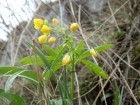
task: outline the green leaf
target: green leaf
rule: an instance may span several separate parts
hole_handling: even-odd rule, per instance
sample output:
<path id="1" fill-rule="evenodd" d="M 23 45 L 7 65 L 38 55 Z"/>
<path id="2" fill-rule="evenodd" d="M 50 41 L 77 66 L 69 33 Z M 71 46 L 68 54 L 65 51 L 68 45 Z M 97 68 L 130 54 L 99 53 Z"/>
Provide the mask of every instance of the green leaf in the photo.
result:
<path id="1" fill-rule="evenodd" d="M 55 99 L 52 100 L 53 104 L 54 105 L 62 105 L 62 99 L 57 100 Z"/>
<path id="2" fill-rule="evenodd" d="M 2 92 L 2 91 L 0 92 L 0 99 L 2 99 L 5 98 L 8 99 L 13 105 L 25 105 L 24 100 L 19 96 L 15 94 L 9 93 L 4 91 Z M 2 98 L 2 97 L 4 97 Z M 2 90 L 2 89 L 1 89 Z"/>
<path id="3" fill-rule="evenodd" d="M 58 53 L 54 59 L 51 66 L 48 73 L 48 70 L 44 71 L 43 76 L 45 79 L 48 75 L 50 77 L 54 71 L 55 69 L 54 68 L 59 61 L 63 54 L 65 46 L 63 46 L 63 43 L 60 47 L 60 49 Z"/>
<path id="4" fill-rule="evenodd" d="M 0 89 L 0 93 L 5 92 L 3 89 Z"/>
<path id="5" fill-rule="evenodd" d="M 103 45 L 93 48 L 99 53 L 103 51 L 112 47 L 112 44 L 106 44 L 104 45 Z M 90 52 L 88 51 L 90 50 L 84 52 L 80 55 L 79 60 L 89 57 L 90 56 L 91 56 Z"/>
<path id="6" fill-rule="evenodd" d="M 103 77 L 105 79 L 109 78 L 108 77 L 108 76 L 102 68 L 92 62 L 88 60 L 81 60 L 82 63 L 86 65 L 89 69 L 99 76 Z"/>
<path id="7" fill-rule="evenodd" d="M 109 97 L 113 95 L 110 93 L 105 93 L 103 97 L 102 95 L 101 101 L 104 101 Z M 119 104 L 118 103 L 118 105 L 119 105 Z"/>
<path id="8" fill-rule="evenodd" d="M 83 53 L 81 55 L 79 59 L 87 58 L 87 57 L 91 56 L 90 52 L 88 51 L 90 50 L 86 51 Z"/>
<path id="9" fill-rule="evenodd" d="M 119 105 L 119 89 L 115 80 L 115 89 L 114 94 L 115 96 L 114 105 Z"/>
<path id="10" fill-rule="evenodd" d="M 48 54 L 55 57 L 56 55 L 55 51 L 49 46 L 44 44 L 42 47 Z"/>
<path id="11" fill-rule="evenodd" d="M 48 68 L 50 68 L 50 64 L 49 63 L 46 59 L 44 54 L 36 47 L 29 43 L 28 42 L 29 46 L 31 46 L 34 50 L 35 48 L 36 52 L 43 61 Z"/>
<path id="12" fill-rule="evenodd" d="M 66 29 L 63 27 L 59 27 L 52 29 L 56 32 L 60 33 L 64 33 Z"/>
<path id="13" fill-rule="evenodd" d="M 7 67 L 0 67 L 0 75 L 9 76 L 10 76 L 18 72 L 25 70 L 24 68 L 14 67 L 15 66 L 11 66 Z M 31 70 L 26 70 L 28 71 L 25 71 L 18 76 L 23 77 L 30 80 L 35 83 L 38 83 L 37 75 L 35 71 Z"/>
<path id="14" fill-rule="evenodd" d="M 54 68 L 49 70 L 48 69 L 44 70 L 43 75 L 44 78 L 50 78 L 52 74 L 53 73 L 58 70 L 63 66 L 61 65 L 58 65 L 54 66 Z"/>
<path id="15" fill-rule="evenodd" d="M 44 63 L 43 60 L 39 56 L 28 56 L 21 59 L 19 62 L 25 65 L 38 65 L 38 66 L 42 66 L 43 67 L 46 65 Z M 45 59 L 47 59 L 48 62 L 53 61 L 54 60 L 54 57 L 51 56 L 45 56 Z M 36 59 L 37 59 L 37 62 L 36 62 Z M 37 64 L 36 64 L 37 63 Z"/>
<path id="16" fill-rule="evenodd" d="M 112 47 L 112 44 L 104 44 L 106 45 L 102 45 L 94 48 L 98 53 L 108 49 Z"/>
<path id="17" fill-rule="evenodd" d="M 10 76 L 6 82 L 5 87 L 5 91 L 8 91 L 11 87 L 12 84 L 16 77 L 20 75 L 22 73 L 28 70 L 22 70 L 24 71 L 20 71 L 15 73 Z"/>
<path id="18" fill-rule="evenodd" d="M 84 42 L 85 41 L 81 40 L 78 45 L 76 49 L 76 53 L 81 54 L 81 53 L 83 49 Z"/>

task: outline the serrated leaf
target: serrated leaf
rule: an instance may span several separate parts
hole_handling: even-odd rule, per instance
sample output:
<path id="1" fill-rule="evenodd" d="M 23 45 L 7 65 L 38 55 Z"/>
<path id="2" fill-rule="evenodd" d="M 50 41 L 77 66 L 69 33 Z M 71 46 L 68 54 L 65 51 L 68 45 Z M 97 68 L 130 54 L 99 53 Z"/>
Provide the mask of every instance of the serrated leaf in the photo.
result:
<path id="1" fill-rule="evenodd" d="M 105 79 L 109 78 L 108 77 L 108 76 L 102 68 L 92 62 L 88 60 L 81 60 L 81 62 L 87 66 L 90 70 L 99 76 L 100 76 Z"/>
<path id="2" fill-rule="evenodd" d="M 98 53 L 108 49 L 112 47 L 112 44 L 105 44 L 94 48 Z"/>

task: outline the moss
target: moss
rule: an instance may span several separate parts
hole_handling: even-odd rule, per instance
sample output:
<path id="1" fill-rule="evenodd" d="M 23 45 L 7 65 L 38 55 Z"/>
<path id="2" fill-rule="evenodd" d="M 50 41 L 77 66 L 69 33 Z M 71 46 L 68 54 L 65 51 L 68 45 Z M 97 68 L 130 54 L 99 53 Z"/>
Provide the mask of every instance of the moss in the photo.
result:
<path id="1" fill-rule="evenodd" d="M 110 38 L 121 38 L 125 35 L 125 31 L 124 31 L 120 29 L 121 30 L 118 30 L 114 32 L 111 33 Z"/>
<path id="2" fill-rule="evenodd" d="M 137 57 L 140 53 L 140 43 L 137 43 L 135 46 L 134 53 Z"/>
<path id="3" fill-rule="evenodd" d="M 135 91 L 135 96 L 139 103 L 140 101 L 140 85 L 139 85 L 136 92 Z"/>

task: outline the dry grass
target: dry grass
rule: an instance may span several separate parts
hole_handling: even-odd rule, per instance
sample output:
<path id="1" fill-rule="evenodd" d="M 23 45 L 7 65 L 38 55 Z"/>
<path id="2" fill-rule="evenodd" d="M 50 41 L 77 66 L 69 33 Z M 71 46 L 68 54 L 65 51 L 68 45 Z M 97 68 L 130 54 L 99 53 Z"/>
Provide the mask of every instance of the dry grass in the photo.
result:
<path id="1" fill-rule="evenodd" d="M 110 75 L 108 79 L 104 80 L 86 71 L 86 68 L 82 65 L 79 66 L 76 74 L 76 95 L 75 99 L 76 105 L 95 105 L 95 103 L 98 105 L 114 105 L 115 84 L 116 82 L 119 90 L 119 97 L 121 105 L 139 105 L 140 101 L 140 62 L 140 41 L 139 43 L 140 37 L 140 2 L 137 0 L 129 0 L 125 1 L 125 0 L 116 1 L 108 0 L 105 4 L 103 10 L 98 16 L 93 16 L 97 19 L 92 18 L 88 19 L 90 15 L 97 15 L 97 14 L 91 14 L 84 8 L 78 5 L 78 10 L 76 14 L 72 3 L 70 3 L 69 12 L 71 15 L 71 21 L 77 21 L 80 25 L 79 31 L 76 36 L 74 40 L 79 40 L 79 38 L 83 39 L 88 49 L 92 46 L 93 47 L 107 43 L 111 43 L 114 45 L 113 48 L 108 51 L 101 53 L 99 58 L 92 58 L 94 62 L 104 68 Z M 25 54 L 18 55 L 24 50 L 26 53 L 27 46 L 22 39 L 25 40 L 23 36 L 28 33 L 32 39 L 33 38 L 32 34 L 38 34 L 36 33 L 31 33 L 29 29 L 31 22 L 24 27 L 25 25 L 21 24 L 18 26 L 22 26 L 21 31 L 17 34 L 22 33 L 17 40 L 15 36 L 10 38 L 15 40 L 19 43 L 16 43 L 17 47 L 13 43 L 13 52 L 8 52 L 14 58 L 9 58 L 12 62 L 11 66 L 15 64 L 17 58 L 27 55 Z M 65 17 L 63 17 L 61 9 L 63 4 L 59 1 L 59 6 L 61 5 L 60 9 L 60 13 L 59 18 L 64 22 L 70 23 L 70 21 L 63 21 Z M 30 92 L 29 95 L 31 95 L 32 91 L 28 86 L 19 84 L 22 86 L 23 91 L 25 87 Z M 112 95 L 103 101 L 101 101 L 101 98 L 108 93 Z M 55 8 L 51 8 L 51 6 L 46 5 L 46 8 L 49 8 L 49 11 L 55 11 Z M 32 97 L 30 105 L 34 105 L 32 103 L 36 97 Z M 89 21 L 84 23 L 82 18 L 83 18 Z M 24 95 L 25 90 L 20 93 Z M 39 10 L 42 6 L 37 6 Z M 82 17 L 84 13 L 85 17 Z M 43 15 L 39 17 L 44 17 Z M 87 74 L 88 76 L 90 78 L 87 78 Z M 35 15 L 38 16 L 38 14 Z M 89 30 L 90 27 L 90 32 Z"/>

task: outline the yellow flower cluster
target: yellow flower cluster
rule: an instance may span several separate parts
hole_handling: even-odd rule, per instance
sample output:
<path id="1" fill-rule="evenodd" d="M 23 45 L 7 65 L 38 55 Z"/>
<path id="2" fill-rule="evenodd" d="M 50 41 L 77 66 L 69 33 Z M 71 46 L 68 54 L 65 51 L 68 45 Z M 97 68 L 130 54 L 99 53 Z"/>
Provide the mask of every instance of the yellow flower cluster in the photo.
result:
<path id="1" fill-rule="evenodd" d="M 41 44 L 46 43 L 48 35 L 51 31 L 51 27 L 48 26 L 48 21 L 47 20 L 43 20 L 39 18 L 36 18 L 33 20 L 34 24 L 34 28 L 36 29 L 40 29 L 40 31 L 42 34 L 42 35 L 38 37 L 38 42 Z M 52 19 L 52 23 L 54 26 L 59 25 L 59 21 L 56 19 Z M 56 39 L 55 37 L 51 37 L 48 41 L 48 43 L 53 43 L 57 40 Z"/>
<path id="2" fill-rule="evenodd" d="M 37 19 L 37 18 L 33 20 L 34 24 L 34 28 L 37 29 L 39 29 L 42 34 L 42 35 L 38 37 L 38 41 L 41 45 L 42 44 L 47 42 L 48 35 L 51 31 L 52 30 L 50 26 L 49 28 L 49 24 L 47 20 Z M 66 66 L 70 63 L 71 59 L 70 54 L 65 54 L 62 60 L 62 64 L 65 66 Z M 79 26 L 78 27 L 78 23 L 72 23 L 70 26 L 70 30 L 72 31 L 76 31 L 77 30 Z M 52 25 L 55 26 L 59 25 L 59 20 L 58 20 L 54 18 L 52 20 Z M 90 49 L 90 54 L 96 57 L 98 56 L 97 53 L 97 51 L 93 49 Z M 50 44 L 55 42 L 57 39 L 55 37 L 51 37 L 48 39 L 48 43 L 50 43 Z"/>
<path id="3" fill-rule="evenodd" d="M 42 34 L 43 35 L 39 36 L 38 41 L 40 44 L 45 43 L 46 43 L 48 35 L 51 31 L 51 27 L 49 27 L 48 22 L 48 20 L 43 20 L 39 18 L 35 18 L 33 21 L 34 23 L 34 27 L 35 29 L 39 29 Z M 78 28 L 78 23 L 72 23 L 70 26 L 70 30 L 72 31 L 76 31 Z M 52 19 L 52 24 L 55 26 L 59 25 L 59 20 L 58 20 L 55 18 Z M 56 39 L 55 37 L 50 37 L 50 40 L 49 38 L 48 43 L 53 43 L 57 40 Z"/>

